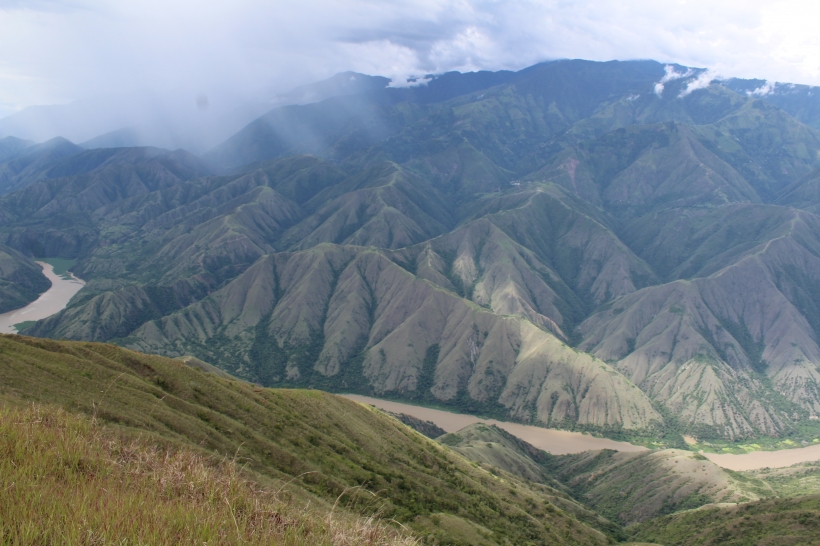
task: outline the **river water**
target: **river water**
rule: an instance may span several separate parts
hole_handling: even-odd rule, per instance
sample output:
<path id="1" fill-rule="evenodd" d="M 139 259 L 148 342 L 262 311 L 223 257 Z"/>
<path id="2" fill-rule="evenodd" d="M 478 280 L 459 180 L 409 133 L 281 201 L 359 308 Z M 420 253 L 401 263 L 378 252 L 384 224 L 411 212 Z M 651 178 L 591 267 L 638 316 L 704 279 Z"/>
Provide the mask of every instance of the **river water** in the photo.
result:
<path id="1" fill-rule="evenodd" d="M 805 462 L 811 462 L 820 460 L 820 445 L 812 445 L 807 447 L 774 451 L 756 451 L 744 454 L 720 454 L 708 453 L 701 451 L 701 454 L 717 465 L 736 471 L 755 470 L 765 468 L 782 468 Z"/>
<path id="2" fill-rule="evenodd" d="M 84 281 L 75 277 L 69 273 L 67 278 L 55 274 L 51 265 L 44 262 L 37 262 L 43 269 L 43 273 L 52 283 L 51 288 L 42 294 L 37 300 L 22 308 L 0 314 L 0 333 L 17 333 L 13 325 L 28 321 L 34 321 L 49 317 L 66 307 L 69 301 L 84 285 Z"/>
<path id="3" fill-rule="evenodd" d="M 431 421 L 447 432 L 455 432 L 471 424 L 480 422 L 495 425 L 538 448 L 556 455 L 575 453 L 591 450 L 610 449 L 621 451 L 646 451 L 645 447 L 580 433 L 481 418 L 465 414 L 461 414 L 357 395 L 342 395 L 355 401 L 375 406 L 380 409 L 396 413 L 403 413 L 427 421 Z"/>
<path id="4" fill-rule="evenodd" d="M 419 419 L 432 422 L 447 432 L 455 432 L 471 424 L 479 422 L 495 425 L 539 448 L 555 455 L 577 453 L 590 450 L 610 449 L 629 452 L 644 451 L 645 447 L 579 433 L 479 418 L 473 415 L 459 414 L 418 406 L 357 395 L 342 395 L 347 398 L 363 403 L 373 405 L 383 410 L 410 415 Z M 820 461 L 820 445 L 813 445 L 808 447 L 775 451 L 758 451 L 745 454 L 716 454 L 701 452 L 701 454 L 719 466 L 735 471 L 754 470 L 764 468 L 782 468 L 805 462 Z"/>

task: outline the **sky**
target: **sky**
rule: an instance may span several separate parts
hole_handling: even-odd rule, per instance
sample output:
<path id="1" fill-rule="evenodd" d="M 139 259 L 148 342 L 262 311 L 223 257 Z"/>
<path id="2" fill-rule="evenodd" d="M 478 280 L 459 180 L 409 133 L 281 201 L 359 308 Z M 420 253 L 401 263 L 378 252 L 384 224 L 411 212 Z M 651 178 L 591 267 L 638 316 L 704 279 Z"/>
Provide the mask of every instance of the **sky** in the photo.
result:
<path id="1" fill-rule="evenodd" d="M 208 96 L 208 105 L 227 106 L 250 100 L 266 100 L 296 86 L 348 70 L 391 77 L 399 85 L 410 76 L 449 71 L 519 69 L 542 61 L 563 58 L 599 60 L 652 59 L 711 69 L 714 74 L 820 85 L 820 34 L 816 32 L 820 4 L 791 0 L 777 2 L 754 0 L 627 0 L 623 1 L 373 0 L 196 0 L 0 0 L 0 118 L 32 105 L 61 104 L 84 98 L 139 92 L 153 96 L 194 98 Z"/>

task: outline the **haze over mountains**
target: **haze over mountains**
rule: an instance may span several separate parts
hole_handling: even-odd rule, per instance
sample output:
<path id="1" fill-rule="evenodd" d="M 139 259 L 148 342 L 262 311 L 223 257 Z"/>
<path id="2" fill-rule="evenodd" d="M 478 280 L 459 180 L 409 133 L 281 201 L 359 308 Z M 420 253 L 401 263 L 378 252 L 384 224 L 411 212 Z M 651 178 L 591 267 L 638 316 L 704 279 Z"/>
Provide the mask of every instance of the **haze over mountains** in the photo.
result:
<path id="1" fill-rule="evenodd" d="M 682 432 L 710 440 L 792 435 L 812 439 L 820 413 L 820 278 L 819 95 L 808 89 L 748 80 L 708 81 L 702 70 L 648 61 L 615 62 L 555 61 L 516 72 L 447 73 L 417 87 L 387 88 L 387 80 L 348 74 L 294 94 L 290 105 L 272 109 L 202 155 L 149 147 L 82 148 L 60 138 L 37 144 L 9 136 L 0 142 L 0 242 L 11 266 L 2 268 L 2 281 L 24 301 L 34 299 L 43 286 L 25 287 L 16 272 L 40 256 L 76 259 L 72 272 L 88 282 L 64 311 L 25 330 L 35 336 L 114 342 L 130 348 L 170 356 L 193 355 L 241 377 L 269 386 L 305 386 L 415 400 L 527 422 L 613 433 L 646 434 L 677 446 Z"/>

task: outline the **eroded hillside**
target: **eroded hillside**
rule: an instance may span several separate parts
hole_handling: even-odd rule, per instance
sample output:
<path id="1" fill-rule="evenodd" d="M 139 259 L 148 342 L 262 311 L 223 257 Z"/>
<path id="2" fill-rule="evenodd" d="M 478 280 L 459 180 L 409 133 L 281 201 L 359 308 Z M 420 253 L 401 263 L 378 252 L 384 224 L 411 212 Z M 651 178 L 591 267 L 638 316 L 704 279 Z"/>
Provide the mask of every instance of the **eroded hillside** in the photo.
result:
<path id="1" fill-rule="evenodd" d="M 76 258 L 73 271 L 88 283 L 64 311 L 27 329 L 31 335 L 111 342 L 160 354 L 196 356 L 262 385 L 309 386 L 397 397 L 553 426 L 651 434 L 661 428 L 714 440 L 813 434 L 820 414 L 820 317 L 820 219 L 816 215 L 820 139 L 809 113 L 776 94 L 758 98 L 735 80 L 689 89 L 703 71 L 651 62 L 557 61 L 510 73 L 441 76 L 423 90 L 371 89 L 310 104 L 282 107 L 260 118 L 200 160 L 186 153 L 143 148 L 82 151 L 61 140 L 40 145 L 9 140 L 2 159 L 11 192 L 0 198 L 0 242 L 24 256 Z"/>

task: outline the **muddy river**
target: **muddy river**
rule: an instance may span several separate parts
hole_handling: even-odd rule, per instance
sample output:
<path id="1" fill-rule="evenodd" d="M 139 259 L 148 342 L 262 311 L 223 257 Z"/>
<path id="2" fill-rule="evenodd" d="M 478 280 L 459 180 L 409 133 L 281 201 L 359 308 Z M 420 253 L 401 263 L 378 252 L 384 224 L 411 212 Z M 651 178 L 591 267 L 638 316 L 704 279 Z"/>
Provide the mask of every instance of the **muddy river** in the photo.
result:
<path id="1" fill-rule="evenodd" d="M 807 447 L 774 451 L 757 451 L 739 455 L 729 454 L 716 454 L 701 452 L 701 454 L 719 466 L 735 471 L 754 470 L 765 468 L 782 468 L 805 462 L 811 462 L 820 460 L 820 445 L 812 445 Z"/>
<path id="2" fill-rule="evenodd" d="M 36 262 L 43 268 L 43 272 L 52 284 L 51 288 L 42 294 L 37 300 L 22 308 L 0 314 L 0 333 L 17 333 L 13 325 L 28 321 L 34 321 L 49 317 L 63 309 L 74 295 L 83 287 L 85 282 L 68 273 L 69 278 L 65 278 L 54 273 L 53 266 L 44 262 Z"/>
<path id="3" fill-rule="evenodd" d="M 495 425 L 539 448 L 555 455 L 575 453 L 591 450 L 610 449 L 621 451 L 646 451 L 645 447 L 579 433 L 480 418 L 471 415 L 461 414 L 357 395 L 342 395 L 348 398 L 359 402 L 373 405 L 383 410 L 410 415 L 419 419 L 432 422 L 447 432 L 455 432 L 471 424 L 479 422 Z"/>
<path id="4" fill-rule="evenodd" d="M 402 403 L 355 395 L 342 395 L 348 398 L 360 402 L 373 405 L 387 411 L 407 414 L 420 419 L 432 422 L 448 432 L 455 432 L 468 425 L 478 422 L 493 424 L 539 448 L 556 455 L 575 453 L 589 450 L 610 449 L 621 451 L 644 451 L 644 447 L 603 438 L 599 438 L 584 434 L 480 418 L 471 415 L 454 413 Z M 700 453 L 721 467 L 736 471 L 787 467 L 800 463 L 820 460 L 820 445 L 814 445 L 802 448 L 774 451 L 758 451 L 740 455 Z"/>

